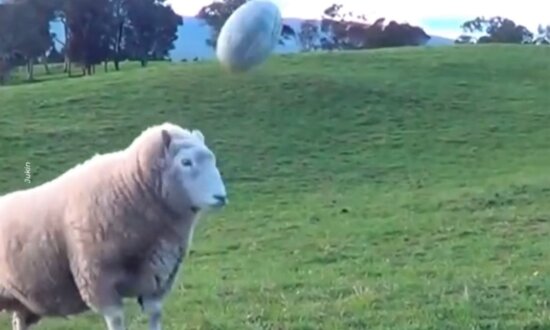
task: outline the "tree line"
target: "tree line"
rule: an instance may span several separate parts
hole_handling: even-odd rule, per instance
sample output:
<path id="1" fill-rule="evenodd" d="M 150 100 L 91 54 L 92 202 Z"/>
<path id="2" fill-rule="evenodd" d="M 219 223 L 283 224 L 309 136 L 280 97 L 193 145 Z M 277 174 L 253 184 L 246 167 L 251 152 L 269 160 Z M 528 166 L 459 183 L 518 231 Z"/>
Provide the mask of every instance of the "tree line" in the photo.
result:
<path id="1" fill-rule="evenodd" d="M 525 44 L 550 44 L 550 25 L 545 26 L 539 25 L 536 32 L 531 31 L 523 25 L 518 24 L 511 19 L 499 16 L 489 17 L 477 17 L 471 20 L 465 22 L 460 26 L 464 33 L 454 41 L 458 44 L 475 44 L 498 43 Z M 475 33 L 482 34 L 478 37 L 474 36 Z"/>
<path id="2" fill-rule="evenodd" d="M 422 28 L 392 21 L 385 25 L 385 18 L 379 18 L 373 24 L 369 23 L 364 15 L 357 15 L 345 11 L 342 4 L 332 4 L 321 15 L 320 24 L 315 20 L 305 20 L 301 25 L 297 34 L 289 25 L 283 26 L 283 31 L 280 42 L 284 42 L 290 38 L 297 38 L 303 50 L 308 51 L 315 49 L 333 50 L 338 49 L 357 49 L 421 45 L 431 39 Z M 237 8 L 247 1 L 245 0 L 220 0 L 202 8 L 197 17 L 205 21 L 211 28 L 211 37 L 207 40 L 207 44 L 214 46 L 220 30 L 226 20 Z"/>
<path id="3" fill-rule="evenodd" d="M 319 19 L 304 20 L 301 24 L 297 34 L 287 25 L 283 32 L 283 40 L 293 36 L 297 38 L 303 51 L 343 49 L 366 49 L 407 46 L 418 46 L 427 43 L 431 38 L 422 28 L 405 23 L 399 23 L 393 20 L 389 22 L 383 17 L 370 21 L 363 15 L 353 13 L 345 10 L 342 4 L 335 3 L 324 10 Z M 535 33 L 508 18 L 496 16 L 491 18 L 478 17 L 463 23 L 460 27 L 463 32 L 454 42 L 458 44 L 465 43 L 477 44 L 488 43 L 545 44 L 550 44 L 550 25 L 545 26 L 540 25 Z M 219 0 L 201 9 L 197 17 L 204 20 L 212 29 L 212 34 L 206 43 L 214 47 L 217 36 L 225 21 L 237 8 L 247 1 L 245 0 Z"/>
<path id="4" fill-rule="evenodd" d="M 386 18 L 379 18 L 370 23 L 364 15 L 356 15 L 350 12 L 345 12 L 341 4 L 334 4 L 325 10 L 320 20 L 307 20 L 302 22 L 298 36 L 304 52 L 316 49 L 363 49 L 423 45 L 431 39 L 422 28 L 404 23 L 399 23 L 392 21 L 386 24 Z M 463 32 L 454 42 L 458 44 L 510 43 L 521 44 L 550 44 L 550 25 L 545 26 L 539 25 L 537 31 L 533 32 L 524 26 L 516 23 L 512 20 L 501 16 L 489 17 L 491 18 L 477 17 L 463 23 L 460 27 Z"/>
<path id="5" fill-rule="evenodd" d="M 5 0 L 0 2 L 0 83 L 4 79 L 7 72 L 14 66 L 26 65 L 29 80 L 33 80 L 33 65 L 38 61 L 45 63 L 46 71 L 48 61 L 60 61 L 65 63 L 65 71 L 71 76 L 71 64 L 75 63 L 81 66 L 83 75 L 94 74 L 96 65 L 104 63 L 106 69 L 109 62 L 113 62 L 117 71 L 121 62 L 127 60 L 139 61 L 144 67 L 150 60 L 166 59 L 176 40 L 178 27 L 183 24 L 183 18 L 175 13 L 171 7 L 165 4 L 165 0 Z M 64 30 L 64 41 L 50 31 L 51 22 L 61 23 Z M 62 45 L 60 52 L 55 47 L 56 42 Z"/>
<path id="6" fill-rule="evenodd" d="M 365 15 L 345 11 L 343 5 L 339 4 L 334 4 L 324 10 L 318 25 L 316 20 L 307 20 L 302 22 L 299 35 L 300 42 L 304 51 L 319 49 L 371 49 L 391 47 L 416 46 L 423 45 L 432 38 L 420 27 L 411 25 L 407 23 L 399 23 L 393 20 L 386 22 L 386 18 L 382 17 L 375 19 L 371 24 Z"/>

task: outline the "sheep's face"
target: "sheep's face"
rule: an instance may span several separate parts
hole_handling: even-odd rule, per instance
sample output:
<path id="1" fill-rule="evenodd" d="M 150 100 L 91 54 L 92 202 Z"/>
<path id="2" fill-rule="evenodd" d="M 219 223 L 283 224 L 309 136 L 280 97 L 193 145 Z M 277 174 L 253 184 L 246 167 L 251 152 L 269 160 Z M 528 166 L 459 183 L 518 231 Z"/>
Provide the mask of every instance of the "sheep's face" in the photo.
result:
<path id="1" fill-rule="evenodd" d="M 163 132 L 163 140 L 168 161 L 169 159 L 167 170 L 165 171 L 163 180 L 165 185 L 169 186 L 167 194 L 171 203 L 178 205 L 189 204 L 191 208 L 197 211 L 202 210 L 206 211 L 221 208 L 228 203 L 225 185 L 216 163 L 216 158 L 214 154 L 205 143 L 203 134 L 195 129 L 188 138 L 182 139 L 173 138 L 167 132 Z"/>

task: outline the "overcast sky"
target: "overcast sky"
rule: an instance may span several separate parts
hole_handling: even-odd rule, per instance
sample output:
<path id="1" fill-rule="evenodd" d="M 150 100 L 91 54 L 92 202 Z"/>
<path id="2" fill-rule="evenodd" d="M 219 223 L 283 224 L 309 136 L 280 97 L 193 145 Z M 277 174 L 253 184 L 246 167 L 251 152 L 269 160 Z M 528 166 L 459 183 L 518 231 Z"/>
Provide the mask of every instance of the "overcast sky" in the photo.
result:
<path id="1" fill-rule="evenodd" d="M 343 4 L 345 9 L 349 9 L 357 13 L 364 13 L 369 18 L 385 17 L 389 19 L 394 19 L 400 22 L 407 22 L 424 27 L 428 33 L 436 33 L 453 37 L 460 31 L 458 25 L 465 20 L 479 16 L 503 16 L 513 19 L 517 23 L 525 25 L 534 32 L 539 23 L 550 24 L 550 0 L 524 0 L 520 1 L 502 0 L 382 0 L 375 1 L 355 0 L 272 0 L 279 5 L 284 17 L 313 18 L 319 18 L 325 8 L 335 2 Z M 194 16 L 202 6 L 209 4 L 213 0 L 169 0 L 177 12 L 182 15 Z"/>

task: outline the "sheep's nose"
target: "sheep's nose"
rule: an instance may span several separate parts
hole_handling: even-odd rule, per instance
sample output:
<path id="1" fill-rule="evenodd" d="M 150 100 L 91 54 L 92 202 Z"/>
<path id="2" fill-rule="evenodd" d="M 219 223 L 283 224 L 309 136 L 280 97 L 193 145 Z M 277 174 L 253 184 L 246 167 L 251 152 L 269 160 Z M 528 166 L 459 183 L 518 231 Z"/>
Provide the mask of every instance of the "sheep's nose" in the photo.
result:
<path id="1" fill-rule="evenodd" d="M 223 206 L 227 204 L 228 202 L 227 196 L 223 195 L 214 195 L 213 198 L 217 201 L 220 206 Z"/>

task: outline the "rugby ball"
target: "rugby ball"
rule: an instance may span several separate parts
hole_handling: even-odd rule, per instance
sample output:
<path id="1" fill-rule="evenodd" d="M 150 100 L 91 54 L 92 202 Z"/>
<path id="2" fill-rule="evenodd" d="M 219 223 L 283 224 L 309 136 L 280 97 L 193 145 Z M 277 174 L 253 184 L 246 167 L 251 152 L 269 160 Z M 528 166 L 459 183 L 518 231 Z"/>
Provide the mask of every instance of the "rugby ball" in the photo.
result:
<path id="1" fill-rule="evenodd" d="M 244 72 L 258 66 L 267 60 L 274 50 L 278 43 L 282 30 L 282 18 L 281 13 L 277 5 L 270 1 L 266 0 L 250 0 L 242 5 L 233 12 L 221 28 L 217 41 L 216 48 L 216 55 L 218 60 L 224 68 L 231 72 Z"/>

